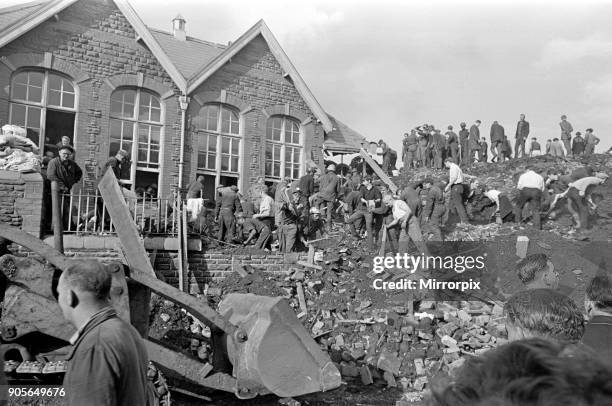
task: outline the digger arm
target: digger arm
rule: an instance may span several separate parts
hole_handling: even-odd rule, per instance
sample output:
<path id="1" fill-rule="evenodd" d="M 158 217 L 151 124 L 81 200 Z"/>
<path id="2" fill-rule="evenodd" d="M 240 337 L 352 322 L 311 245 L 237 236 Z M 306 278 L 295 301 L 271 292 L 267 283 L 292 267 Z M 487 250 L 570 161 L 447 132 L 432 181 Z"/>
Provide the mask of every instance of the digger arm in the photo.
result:
<path id="1" fill-rule="evenodd" d="M 113 221 L 117 235 L 126 254 L 126 259 L 130 268 L 130 278 L 150 288 L 160 295 L 180 305 L 191 313 L 199 320 L 210 326 L 215 326 L 239 342 L 246 340 L 246 333 L 223 318 L 215 311 L 198 299 L 157 279 L 134 222 L 130 215 L 129 209 L 124 199 L 115 176 L 110 167 L 99 183 L 98 187 L 108 211 Z"/>

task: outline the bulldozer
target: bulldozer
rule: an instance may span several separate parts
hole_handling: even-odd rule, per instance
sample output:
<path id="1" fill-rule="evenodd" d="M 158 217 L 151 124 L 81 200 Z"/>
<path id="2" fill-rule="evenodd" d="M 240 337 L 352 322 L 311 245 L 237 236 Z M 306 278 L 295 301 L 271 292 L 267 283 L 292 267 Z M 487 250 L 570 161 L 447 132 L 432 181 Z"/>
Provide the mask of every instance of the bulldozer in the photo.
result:
<path id="1" fill-rule="evenodd" d="M 112 276 L 110 300 L 120 317 L 132 324 L 145 340 L 150 360 L 160 369 L 192 384 L 210 389 L 230 392 L 240 399 L 251 399 L 259 395 L 274 394 L 280 397 L 291 397 L 338 388 L 341 383 L 340 373 L 329 357 L 318 345 L 299 321 L 285 298 L 234 293 L 226 296 L 215 311 L 203 301 L 158 279 L 152 266 L 113 173 L 109 170 L 97 185 L 116 229 L 127 264 L 117 261 L 104 264 Z M 59 276 L 74 260 L 63 255 L 60 251 L 16 227 L 0 224 L 0 237 L 24 247 L 32 256 L 17 256 L 10 254 L 0 257 L 2 307 L 0 335 L 0 353 L 4 354 L 4 361 L 26 363 L 34 360 L 51 365 L 61 362 L 75 329 L 64 320 L 56 299 L 56 289 Z M 212 355 L 208 363 L 182 353 L 148 337 L 151 291 L 178 305 L 210 328 Z"/>

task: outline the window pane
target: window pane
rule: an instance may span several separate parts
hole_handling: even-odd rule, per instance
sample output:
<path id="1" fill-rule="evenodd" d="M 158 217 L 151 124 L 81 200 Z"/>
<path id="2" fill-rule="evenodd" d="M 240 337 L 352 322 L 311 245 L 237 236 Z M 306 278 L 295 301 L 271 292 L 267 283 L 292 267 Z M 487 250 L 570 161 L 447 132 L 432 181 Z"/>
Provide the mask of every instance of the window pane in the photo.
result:
<path id="1" fill-rule="evenodd" d="M 232 140 L 232 145 L 231 154 L 234 155 L 239 155 L 239 140 L 235 139 Z"/>
<path id="2" fill-rule="evenodd" d="M 113 115 L 120 116 L 122 113 L 122 105 L 121 101 L 115 100 L 116 99 L 111 99 L 111 115 Z"/>
<path id="3" fill-rule="evenodd" d="M 13 86 L 13 96 L 11 96 L 15 99 L 24 100 L 26 99 L 26 94 L 27 88 L 25 85 L 21 84 L 14 83 Z"/>
<path id="4" fill-rule="evenodd" d="M 217 149 L 217 136 L 213 135 L 209 135 L 208 138 L 209 136 L 208 146 L 209 152 L 213 152 L 216 153 Z"/>
<path id="5" fill-rule="evenodd" d="M 227 137 L 222 137 L 222 151 L 221 149 L 222 154 L 226 154 L 229 153 L 230 149 L 229 145 L 230 141 L 231 140 Z"/>
<path id="6" fill-rule="evenodd" d="M 205 168 L 206 162 L 206 157 L 207 155 L 200 150 L 198 153 L 198 159 L 197 164 L 198 168 Z"/>
<path id="7" fill-rule="evenodd" d="M 205 106 L 206 122 L 206 129 L 212 131 L 217 131 L 218 111 L 218 106 L 214 105 L 207 105 L 209 106 Z"/>
<path id="8" fill-rule="evenodd" d="M 121 121 L 115 119 L 111 119 L 110 122 L 110 134 L 111 138 L 120 138 L 121 136 Z"/>
<path id="9" fill-rule="evenodd" d="M 155 145 L 159 146 L 160 142 L 160 133 L 161 127 L 151 126 L 150 135 L 150 141 L 152 145 Z"/>
<path id="10" fill-rule="evenodd" d="M 27 122 L 27 127 L 36 128 L 36 129 L 40 128 L 41 109 L 40 108 L 32 107 L 28 107 Z"/>
<path id="11" fill-rule="evenodd" d="M 74 87 L 70 81 L 65 79 L 62 79 L 63 83 L 63 91 L 66 93 L 74 93 Z"/>
<path id="12" fill-rule="evenodd" d="M 140 125 L 138 130 L 139 136 L 139 142 L 148 144 L 149 140 L 149 131 L 150 127 L 146 125 Z"/>
<path id="13" fill-rule="evenodd" d="M 15 84 L 20 84 L 24 85 L 24 86 L 28 84 L 28 73 L 26 72 L 22 72 L 16 75 L 15 75 L 13 80 Z"/>
<path id="14" fill-rule="evenodd" d="M 276 162 L 275 162 L 273 166 L 273 176 L 280 177 L 280 163 Z"/>
<path id="15" fill-rule="evenodd" d="M 216 155 L 214 154 L 210 154 L 209 152 L 208 157 L 208 163 L 207 168 L 210 169 L 216 169 Z"/>
<path id="16" fill-rule="evenodd" d="M 26 106 L 17 104 L 12 104 L 11 107 L 12 111 L 11 120 L 11 124 L 17 125 L 20 126 L 25 127 Z"/>
<path id="17" fill-rule="evenodd" d="M 221 113 L 222 113 L 221 120 L 221 132 L 225 133 L 229 133 L 230 131 L 230 116 L 231 112 L 227 109 L 226 108 L 222 108 Z"/>
<path id="18" fill-rule="evenodd" d="M 34 87 L 30 86 L 29 88 L 28 86 L 28 93 L 27 100 L 29 101 L 36 102 L 40 103 L 42 100 L 42 87 Z"/>
<path id="19" fill-rule="evenodd" d="M 161 109 L 157 108 L 152 108 L 151 110 L 151 114 L 150 121 L 159 122 L 161 121 Z"/>
<path id="20" fill-rule="evenodd" d="M 29 85 L 32 86 L 38 87 L 42 88 L 42 86 L 44 75 L 42 72 L 28 72 L 29 78 L 28 77 Z"/>
<path id="21" fill-rule="evenodd" d="M 271 144 L 267 144 L 266 147 L 265 156 L 266 160 L 272 160 L 273 158 L 273 147 Z"/>
<path id="22" fill-rule="evenodd" d="M 231 160 L 231 171 L 237 172 L 238 170 L 238 157 L 232 157 Z"/>
<path id="23" fill-rule="evenodd" d="M 115 156 L 119 150 L 120 148 L 120 143 L 117 141 L 111 139 L 109 150 L 109 157 Z"/>
<path id="24" fill-rule="evenodd" d="M 130 142 L 133 138 L 134 128 L 134 124 L 130 122 L 123 121 L 123 139 L 126 140 L 130 140 Z"/>
<path id="25" fill-rule="evenodd" d="M 75 106 L 75 95 L 71 93 L 64 93 L 62 102 L 62 106 L 65 107 L 70 108 L 74 108 Z"/>
<path id="26" fill-rule="evenodd" d="M 60 102 L 61 94 L 59 91 L 51 90 L 48 93 L 49 98 L 48 100 L 48 104 L 56 106 L 60 106 Z"/>
<path id="27" fill-rule="evenodd" d="M 49 75 L 49 80 L 48 84 L 49 90 L 52 90 L 61 91 L 61 86 L 62 78 L 56 75 L 52 74 Z"/>
<path id="28" fill-rule="evenodd" d="M 40 132 L 38 129 L 28 128 L 27 129 L 27 138 L 31 140 L 36 144 L 39 145 L 39 138 Z"/>
<path id="29" fill-rule="evenodd" d="M 231 124 L 230 133 L 238 135 L 239 133 L 239 121 L 238 116 L 236 113 L 232 112 Z"/>
<path id="30" fill-rule="evenodd" d="M 225 156 L 222 156 L 221 161 L 221 170 L 224 171 L 228 170 L 229 168 L 229 157 Z"/>

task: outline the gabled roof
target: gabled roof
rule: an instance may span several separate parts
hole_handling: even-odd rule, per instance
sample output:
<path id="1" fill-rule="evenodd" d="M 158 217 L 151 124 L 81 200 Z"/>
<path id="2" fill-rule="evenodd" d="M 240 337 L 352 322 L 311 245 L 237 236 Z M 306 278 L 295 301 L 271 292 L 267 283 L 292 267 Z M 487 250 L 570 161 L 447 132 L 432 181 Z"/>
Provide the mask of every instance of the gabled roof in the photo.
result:
<path id="1" fill-rule="evenodd" d="M 7 8 L 0 9 L 0 47 L 4 46 L 60 12 L 79 0 L 49 0 L 49 1 L 29 3 Z M 171 78 L 183 92 L 186 88 L 186 80 L 169 58 L 140 18 L 126 0 L 112 0 L 130 23 L 140 38 L 158 60 Z"/>
<path id="2" fill-rule="evenodd" d="M 260 20 L 252 27 L 228 47 L 224 52 L 220 54 L 206 65 L 193 77 L 189 79 L 187 90 L 188 94 L 194 91 L 205 81 L 255 38 L 261 35 L 267 43 L 272 53 L 283 69 L 291 78 L 295 87 L 315 116 L 322 124 L 325 132 L 331 132 L 333 127 L 331 121 L 306 84 L 276 39 L 263 20 Z"/>
<path id="3" fill-rule="evenodd" d="M 225 50 L 226 46 L 193 38 L 188 36 L 184 41 L 174 38 L 173 34 L 160 30 L 148 27 L 150 32 L 166 54 L 185 78 L 190 78 L 200 70 L 202 66 L 206 65 Z"/>
<path id="4" fill-rule="evenodd" d="M 327 114 L 333 124 L 333 130 L 325 133 L 324 146 L 326 150 L 332 153 L 345 154 L 358 153 L 362 147 L 362 142 L 366 142 L 365 137 L 360 134 L 332 116 L 333 115 Z"/>

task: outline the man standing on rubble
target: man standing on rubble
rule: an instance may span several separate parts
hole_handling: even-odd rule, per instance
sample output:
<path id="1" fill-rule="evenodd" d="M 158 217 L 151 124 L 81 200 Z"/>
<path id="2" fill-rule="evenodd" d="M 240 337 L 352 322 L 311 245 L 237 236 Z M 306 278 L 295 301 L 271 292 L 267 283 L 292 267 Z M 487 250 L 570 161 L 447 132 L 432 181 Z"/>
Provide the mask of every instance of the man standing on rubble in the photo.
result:
<path id="1" fill-rule="evenodd" d="M 421 133 L 418 140 L 417 159 L 417 165 L 420 167 L 428 167 L 430 159 L 429 158 L 429 136 L 425 133 Z"/>
<path id="2" fill-rule="evenodd" d="M 516 159 L 517 158 L 526 156 L 525 151 L 525 142 L 529 136 L 530 128 L 529 122 L 525 120 L 525 115 L 520 113 L 520 118 L 517 125 L 515 136 L 515 151 L 514 155 Z"/>
<path id="3" fill-rule="evenodd" d="M 572 143 L 572 153 L 574 156 L 578 156 L 582 155 L 585 151 L 585 141 L 583 137 L 582 136 L 581 132 L 576 132 L 575 136 Z"/>
<path id="4" fill-rule="evenodd" d="M 435 130 L 432 137 L 433 160 L 434 168 L 437 169 L 442 169 L 443 165 L 444 154 L 446 147 L 447 142 L 444 136 L 440 132 L 440 130 Z"/>
<path id="5" fill-rule="evenodd" d="M 301 197 L 301 192 L 298 188 L 292 191 L 292 196 L 284 201 L 280 207 L 281 223 L 279 226 L 279 250 L 282 252 L 287 253 L 292 251 L 296 243 L 298 230 L 298 223 L 303 221 L 308 211 L 308 204 L 305 198 Z M 286 194 L 289 190 L 288 188 Z"/>
<path id="6" fill-rule="evenodd" d="M 416 133 L 416 130 L 412 129 L 410 133 L 411 134 L 405 133 L 405 137 L 403 141 L 403 155 L 402 157 L 405 168 L 414 168 L 416 156 L 418 140 Z"/>
<path id="7" fill-rule="evenodd" d="M 505 132 L 504 128 L 500 125 L 495 120 L 492 125 L 490 130 L 491 150 L 493 154 L 492 162 L 503 162 L 501 151 L 504 138 Z"/>
<path id="8" fill-rule="evenodd" d="M 460 125 L 459 137 L 460 145 L 460 152 L 461 156 L 460 161 L 461 165 L 464 166 L 468 164 L 469 160 L 469 132 L 466 128 L 466 123 L 462 122 Z"/>
<path id="9" fill-rule="evenodd" d="M 69 157 L 74 154 L 74 149 L 70 146 L 62 146 L 59 152 L 59 156 L 50 160 L 47 170 L 47 176 L 50 182 L 57 182 L 60 195 L 57 197 L 61 199 L 62 205 L 62 221 L 64 230 L 68 229 L 70 222 L 70 210 L 71 200 L 70 195 L 72 187 L 82 179 L 82 171 L 78 164 Z"/>
<path id="10" fill-rule="evenodd" d="M 314 179 L 314 174 L 317 168 L 315 167 L 311 167 L 307 169 L 307 173 L 300 178 L 299 183 L 299 187 L 302 192 L 302 195 L 308 200 L 314 193 L 314 186 L 315 188 Z"/>
<path id="11" fill-rule="evenodd" d="M 235 213 L 243 211 L 238 194 L 238 189 L 236 185 L 233 185 L 229 187 L 221 189 L 221 196 L 217 198 L 216 206 L 215 219 L 219 224 L 218 239 L 219 241 L 223 241 L 225 236 L 226 242 L 231 242 L 235 235 Z"/>
<path id="12" fill-rule="evenodd" d="M 374 213 L 374 209 L 381 207 L 382 195 L 379 189 L 373 186 L 371 176 L 366 176 L 360 189 L 361 197 L 361 205 L 358 213 L 363 217 L 366 227 L 368 242 L 368 246 L 370 250 L 374 250 L 374 243 L 378 230 L 377 224 L 378 216 Z"/>
<path id="13" fill-rule="evenodd" d="M 455 210 L 460 218 L 460 223 L 468 223 L 468 216 L 463 202 L 464 184 L 463 186 L 464 178 L 463 172 L 460 167 L 452 162 L 452 160 L 447 158 L 445 162 L 446 167 L 449 169 L 449 182 L 444 189 L 445 193 L 450 193 L 450 210 Z"/>
<path id="14" fill-rule="evenodd" d="M 332 232 L 332 216 L 334 203 L 340 191 L 340 182 L 338 177 L 336 174 L 336 168 L 334 164 L 330 164 L 327 168 L 327 173 L 320 178 L 319 196 L 322 202 L 318 208 L 322 211 L 324 207 L 326 211 L 326 226 L 327 232 Z"/>
<path id="15" fill-rule="evenodd" d="M 61 273 L 58 285 L 58 304 L 65 318 L 78 330 L 70 340 L 73 346 L 67 358 L 68 367 L 63 384 L 66 389 L 67 404 L 71 406 L 92 405 L 118 405 L 127 406 L 152 404 L 148 401 L 152 396 L 148 390 L 147 369 L 148 359 L 147 352 L 141 337 L 134 327 L 119 318 L 116 311 L 111 307 L 109 299 L 111 284 L 111 274 L 101 263 L 92 260 L 75 261 Z"/>
<path id="16" fill-rule="evenodd" d="M 585 149 L 584 154 L 585 156 L 589 156 L 593 154 L 596 146 L 600 141 L 598 137 L 596 137 L 593 133 L 593 129 L 589 127 L 586 131 L 585 138 Z"/>
<path id="17" fill-rule="evenodd" d="M 447 127 L 448 131 L 446 133 L 447 138 L 447 142 L 449 150 L 450 156 L 453 160 L 454 163 L 459 164 L 459 142 L 458 135 L 453 131 L 453 127 L 454 126 L 450 125 Z"/>
<path id="18" fill-rule="evenodd" d="M 571 124 L 567 120 L 566 115 L 561 115 L 561 122 L 559 123 L 561 130 L 561 139 L 564 145 L 567 155 L 571 155 L 571 133 L 573 132 L 573 128 Z"/>
<path id="19" fill-rule="evenodd" d="M 480 134 L 479 127 L 481 123 L 481 120 L 476 120 L 474 124 L 470 127 L 469 134 L 469 143 L 468 147 L 469 149 L 469 164 L 471 164 L 477 159 L 478 153 L 480 146 L 479 142 L 480 140 Z"/>
<path id="20" fill-rule="evenodd" d="M 479 162 L 485 162 L 485 164 L 488 160 L 488 152 L 487 154 L 488 149 L 488 145 L 485 137 L 482 137 L 480 143 L 479 155 L 478 158 Z"/>
<path id="21" fill-rule="evenodd" d="M 522 214 L 525 204 L 529 202 L 532 213 L 532 217 L 534 225 L 537 229 L 541 229 L 540 209 L 541 205 L 542 194 L 545 190 L 545 183 L 544 178 L 530 167 L 528 167 L 526 171 L 519 177 L 517 187 L 519 194 L 516 204 L 514 213 L 515 217 L 515 222 L 519 224 L 522 222 Z"/>
<path id="22" fill-rule="evenodd" d="M 433 236 L 432 241 L 441 242 L 443 241 L 442 233 L 441 230 L 442 222 L 446 209 L 444 195 L 442 191 L 444 187 L 442 183 L 434 183 L 433 179 L 427 178 L 423 181 L 423 185 L 427 192 L 426 202 L 423 208 L 422 218 L 424 223 L 424 230 L 432 234 Z"/>

